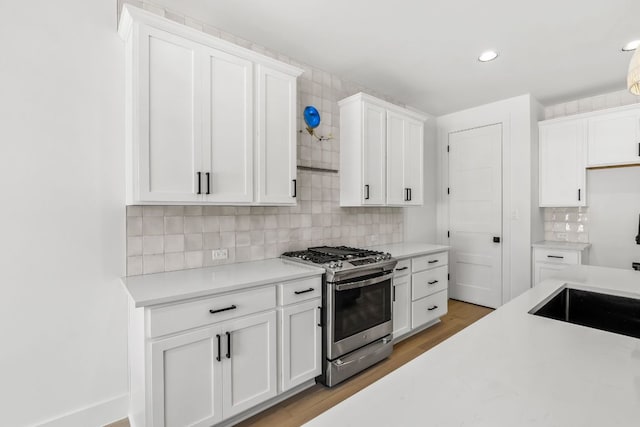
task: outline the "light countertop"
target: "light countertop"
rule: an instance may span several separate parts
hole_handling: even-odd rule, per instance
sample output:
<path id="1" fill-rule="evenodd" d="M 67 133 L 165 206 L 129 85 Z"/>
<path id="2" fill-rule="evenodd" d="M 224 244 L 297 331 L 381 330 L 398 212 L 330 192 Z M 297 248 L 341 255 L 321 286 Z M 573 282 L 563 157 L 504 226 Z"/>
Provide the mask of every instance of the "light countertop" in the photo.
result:
<path id="1" fill-rule="evenodd" d="M 367 248 L 368 249 L 391 253 L 394 258 L 399 259 L 410 257 L 430 254 L 450 250 L 449 246 L 424 243 L 397 243 L 399 244 L 378 245 Z"/>
<path id="2" fill-rule="evenodd" d="M 230 264 L 211 267 L 127 277 L 121 278 L 125 288 L 137 307 L 141 307 L 178 301 L 192 298 L 219 294 L 272 283 L 276 283 L 324 274 L 325 270 L 321 268 L 290 262 L 277 258 L 257 261 Z"/>
<path id="3" fill-rule="evenodd" d="M 573 250 L 582 251 L 586 249 L 591 247 L 591 243 L 577 243 L 571 242 L 549 241 L 540 241 L 532 244 L 532 247 L 555 249 Z"/>
<path id="4" fill-rule="evenodd" d="M 312 420 L 306 426 L 409 426 L 422 425 L 445 426 L 536 426 L 637 426 L 640 419 L 640 339 L 611 333 L 528 314 L 529 311 L 566 283 L 573 287 L 640 298 L 640 272 L 589 266 L 575 266 L 559 272 L 560 278 L 543 282 L 427 352 Z"/>

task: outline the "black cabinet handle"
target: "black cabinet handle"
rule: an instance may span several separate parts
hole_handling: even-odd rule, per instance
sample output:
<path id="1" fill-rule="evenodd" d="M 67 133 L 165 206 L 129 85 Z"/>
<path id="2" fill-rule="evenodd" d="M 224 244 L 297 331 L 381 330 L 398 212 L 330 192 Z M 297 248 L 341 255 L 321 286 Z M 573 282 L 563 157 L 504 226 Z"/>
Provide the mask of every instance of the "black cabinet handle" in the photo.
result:
<path id="1" fill-rule="evenodd" d="M 231 334 L 230 332 L 226 332 L 227 338 L 227 349 L 226 358 L 229 359 L 231 358 Z"/>
<path id="2" fill-rule="evenodd" d="M 564 259 L 564 256 L 548 255 L 546 256 L 549 258 Z"/>
<path id="3" fill-rule="evenodd" d="M 412 189 L 410 188 L 408 188 L 408 200 L 411 201 L 412 199 Z"/>
<path id="4" fill-rule="evenodd" d="M 429 281 L 428 284 L 431 285 L 439 282 L 437 281 L 439 280 L 435 280 L 433 281 Z"/>
<path id="5" fill-rule="evenodd" d="M 431 264 L 439 262 L 439 260 L 432 260 L 428 261 L 428 264 Z"/>
<path id="6" fill-rule="evenodd" d="M 216 334 L 217 342 L 217 355 L 216 359 L 219 363 L 221 360 L 221 336 L 218 334 Z"/>
<path id="7" fill-rule="evenodd" d="M 299 291 L 294 291 L 294 295 L 295 294 L 297 295 L 302 294 L 314 291 L 314 288 L 310 288 L 305 290 Z"/>
<path id="8" fill-rule="evenodd" d="M 393 296 L 392 301 L 395 302 L 396 300 L 396 288 L 397 287 L 393 286 Z"/>
<path id="9" fill-rule="evenodd" d="M 365 186 L 365 200 L 369 200 L 369 186 L 367 183 Z"/>
<path id="10" fill-rule="evenodd" d="M 205 173 L 206 177 L 207 189 L 205 194 L 210 194 L 210 173 L 208 172 Z"/>
<path id="11" fill-rule="evenodd" d="M 640 156 L 640 143 L 638 143 L 638 156 Z"/>
<path id="12" fill-rule="evenodd" d="M 493 237 L 493 242 L 496 243 L 500 243 L 501 240 L 500 237 Z"/>
<path id="13" fill-rule="evenodd" d="M 323 310 L 321 306 L 320 306 L 318 307 L 317 307 L 319 311 L 319 316 L 320 320 L 317 324 L 318 327 L 322 327 L 323 326 L 322 324 L 323 314 Z"/>
<path id="14" fill-rule="evenodd" d="M 404 201 L 408 201 L 408 188 L 405 188 L 404 191 Z"/>
<path id="15" fill-rule="evenodd" d="M 431 311 L 437 309 L 438 307 L 439 306 L 435 305 L 429 308 L 426 309 L 429 311 Z"/>
<path id="16" fill-rule="evenodd" d="M 237 307 L 236 305 L 232 305 L 232 306 L 220 309 L 214 310 L 210 310 L 208 311 L 212 314 L 214 314 L 222 312 L 236 309 Z"/>
<path id="17" fill-rule="evenodd" d="M 397 271 L 401 271 L 406 270 L 410 267 L 406 266 L 404 267 L 394 269 Z"/>
<path id="18" fill-rule="evenodd" d="M 201 172 L 197 172 L 198 187 L 196 195 L 197 194 L 202 194 L 201 189 Z"/>
<path id="19" fill-rule="evenodd" d="M 295 198 L 297 197 L 297 180 L 295 179 L 292 180 L 293 184 L 293 193 L 292 197 Z"/>
<path id="20" fill-rule="evenodd" d="M 581 201 L 581 189 L 578 189 L 578 201 Z"/>

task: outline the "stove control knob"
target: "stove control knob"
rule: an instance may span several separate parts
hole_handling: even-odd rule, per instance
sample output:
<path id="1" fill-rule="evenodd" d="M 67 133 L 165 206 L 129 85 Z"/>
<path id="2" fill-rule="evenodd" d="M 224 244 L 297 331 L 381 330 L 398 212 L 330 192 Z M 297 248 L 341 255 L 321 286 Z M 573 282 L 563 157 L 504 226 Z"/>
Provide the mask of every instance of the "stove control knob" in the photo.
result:
<path id="1" fill-rule="evenodd" d="M 392 257 L 393 256 L 389 253 L 387 253 L 384 255 L 385 259 L 391 259 Z"/>
<path id="2" fill-rule="evenodd" d="M 376 261 L 380 261 L 383 260 L 383 256 L 381 255 L 376 255 L 375 258 Z"/>
<path id="3" fill-rule="evenodd" d="M 343 267 L 343 263 L 344 262 L 340 261 L 338 263 L 338 268 L 342 268 Z"/>

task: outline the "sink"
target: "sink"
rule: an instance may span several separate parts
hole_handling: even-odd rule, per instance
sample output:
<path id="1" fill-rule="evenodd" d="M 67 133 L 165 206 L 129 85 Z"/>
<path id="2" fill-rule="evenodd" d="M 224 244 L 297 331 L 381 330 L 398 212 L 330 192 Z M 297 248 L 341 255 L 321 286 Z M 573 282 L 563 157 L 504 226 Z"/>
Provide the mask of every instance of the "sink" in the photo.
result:
<path id="1" fill-rule="evenodd" d="M 566 287 L 541 306 L 533 309 L 529 313 L 535 315 L 575 324 L 615 333 L 633 337 L 640 338 L 640 299 L 611 295 Z"/>

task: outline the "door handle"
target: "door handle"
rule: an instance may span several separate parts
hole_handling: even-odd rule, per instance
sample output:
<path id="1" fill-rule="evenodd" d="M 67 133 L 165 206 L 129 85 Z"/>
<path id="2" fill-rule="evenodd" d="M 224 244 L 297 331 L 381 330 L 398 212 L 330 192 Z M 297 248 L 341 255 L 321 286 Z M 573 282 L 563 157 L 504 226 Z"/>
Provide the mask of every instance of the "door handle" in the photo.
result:
<path id="1" fill-rule="evenodd" d="M 581 189 L 578 189 L 578 201 L 581 201 Z"/>
<path id="2" fill-rule="evenodd" d="M 429 311 L 431 311 L 437 309 L 438 307 L 439 306 L 435 305 L 426 309 Z"/>
<path id="3" fill-rule="evenodd" d="M 230 332 L 226 332 L 227 338 L 227 349 L 226 358 L 229 359 L 231 358 L 231 334 Z"/>
<path id="4" fill-rule="evenodd" d="M 438 283 L 438 280 L 433 280 L 435 281 L 429 281 L 428 284 L 430 285 L 434 285 L 432 284 Z"/>
<path id="5" fill-rule="evenodd" d="M 410 188 L 408 188 L 408 197 L 409 195 L 408 200 L 411 201 L 412 199 L 412 189 Z"/>
<path id="6" fill-rule="evenodd" d="M 216 334 L 217 342 L 217 355 L 216 360 L 219 362 L 221 362 L 221 336 L 218 334 Z"/>
<path id="7" fill-rule="evenodd" d="M 205 173 L 206 176 L 207 190 L 205 194 L 210 194 L 210 173 L 208 172 Z"/>
<path id="8" fill-rule="evenodd" d="M 493 238 L 493 242 L 495 243 L 499 243 L 501 242 L 501 238 L 499 237 L 494 236 Z"/>
<path id="9" fill-rule="evenodd" d="M 369 186 L 367 183 L 365 186 L 365 200 L 369 200 Z"/>
<path id="10" fill-rule="evenodd" d="M 198 195 L 202 194 L 201 189 L 201 172 L 197 172 L 197 179 L 198 183 L 197 192 Z"/>
<path id="11" fill-rule="evenodd" d="M 322 327 L 323 326 L 322 324 L 323 314 L 323 310 L 321 306 L 320 306 L 318 307 L 317 307 L 319 311 L 319 317 L 320 321 L 317 324 L 318 327 Z"/>
<path id="12" fill-rule="evenodd" d="M 293 193 L 292 197 L 295 198 L 297 197 L 297 180 L 295 179 L 292 180 L 293 184 Z"/>

